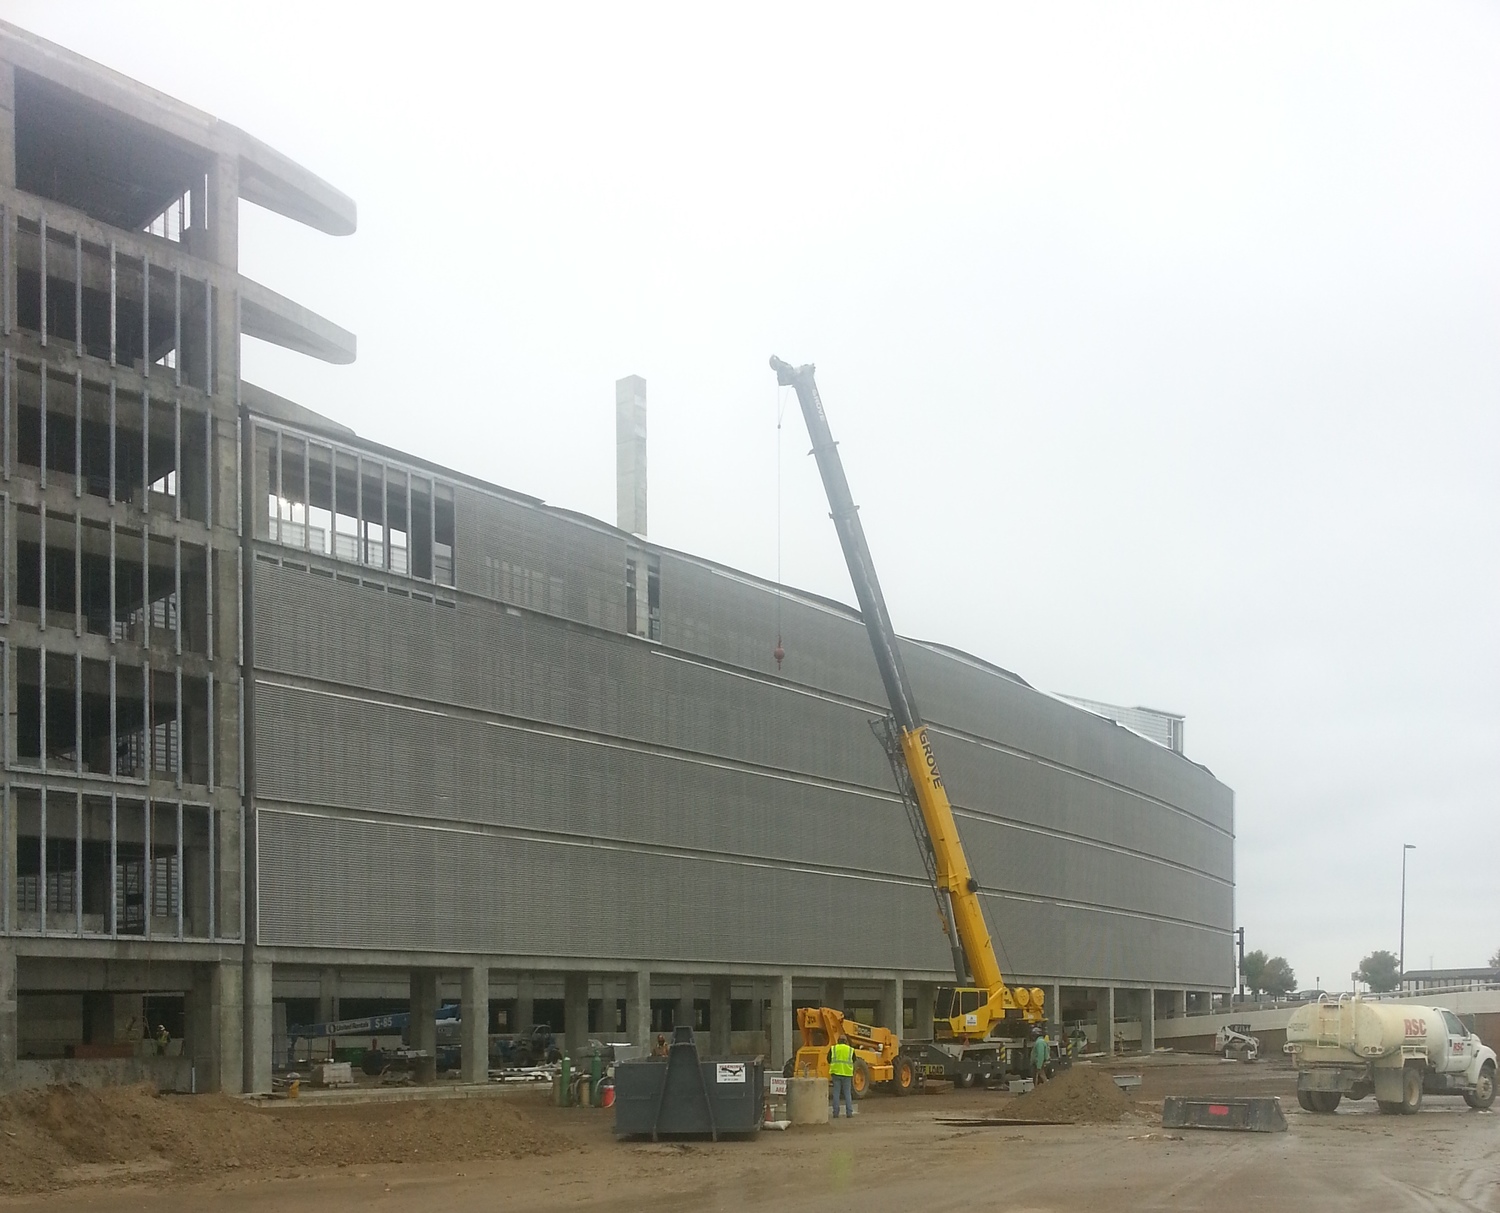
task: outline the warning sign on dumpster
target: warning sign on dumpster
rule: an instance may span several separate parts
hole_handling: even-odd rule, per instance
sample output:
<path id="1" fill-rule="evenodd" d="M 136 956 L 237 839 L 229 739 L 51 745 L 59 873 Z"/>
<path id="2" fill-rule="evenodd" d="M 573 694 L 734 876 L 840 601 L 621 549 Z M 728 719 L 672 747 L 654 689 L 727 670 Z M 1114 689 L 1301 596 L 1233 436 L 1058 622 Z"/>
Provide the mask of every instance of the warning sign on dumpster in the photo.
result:
<path id="1" fill-rule="evenodd" d="M 716 1082 L 721 1083 L 746 1083 L 746 1067 L 744 1063 L 721 1063 L 716 1064 Z"/>

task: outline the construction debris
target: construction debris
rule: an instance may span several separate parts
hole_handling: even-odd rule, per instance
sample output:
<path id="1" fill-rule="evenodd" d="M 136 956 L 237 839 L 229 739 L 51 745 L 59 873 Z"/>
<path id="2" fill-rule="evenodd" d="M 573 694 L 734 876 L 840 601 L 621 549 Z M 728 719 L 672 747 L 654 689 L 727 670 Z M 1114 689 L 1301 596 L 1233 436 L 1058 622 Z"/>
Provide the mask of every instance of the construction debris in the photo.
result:
<path id="1" fill-rule="evenodd" d="M 227 1096 L 160 1096 L 149 1086 L 99 1088 L 57 1087 L 25 1091 L 0 1099 L 0 1193 L 45 1192 L 81 1183 L 150 1173 L 158 1181 L 177 1181 L 234 1171 L 277 1174 L 308 1167 L 409 1162 L 453 1162 L 550 1154 L 560 1148 L 532 1121 L 530 1096 L 408 1102 L 312 1104 L 306 1099 L 259 1107 Z"/>
<path id="2" fill-rule="evenodd" d="M 1074 1065 L 1031 1092 L 1008 1101 L 996 1114 L 1001 1119 L 1054 1123 L 1097 1124 L 1117 1122 L 1132 1112 L 1133 1104 L 1116 1084 L 1109 1071 L 1086 1065 Z"/>

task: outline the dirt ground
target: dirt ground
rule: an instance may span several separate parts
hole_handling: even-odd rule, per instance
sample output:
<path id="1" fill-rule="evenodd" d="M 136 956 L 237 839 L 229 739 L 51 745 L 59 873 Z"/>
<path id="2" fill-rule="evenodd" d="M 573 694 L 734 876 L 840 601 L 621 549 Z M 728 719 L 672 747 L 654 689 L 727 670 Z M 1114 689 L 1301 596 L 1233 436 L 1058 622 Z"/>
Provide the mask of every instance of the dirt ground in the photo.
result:
<path id="1" fill-rule="evenodd" d="M 1113 1064 L 1110 1073 L 1139 1072 L 1144 1080 L 1123 1120 L 1096 1125 L 956 1127 L 940 1121 L 1021 1113 L 1020 1100 L 997 1092 L 969 1091 L 905 1099 L 871 1096 L 853 1120 L 728 1142 L 616 1142 L 610 1112 L 557 1109 L 538 1093 L 504 1094 L 485 1099 L 347 1107 L 283 1104 L 270 1110 L 199 1098 L 150 1101 L 148 1113 L 167 1103 L 203 1120 L 203 1142 L 184 1155 L 186 1124 L 173 1119 L 159 1137 L 166 1150 L 123 1161 L 79 1161 L 78 1152 L 128 1154 L 128 1131 L 95 1128 L 96 1143 L 37 1160 L 28 1193 L 0 1197 L 0 1210 L 201 1212 L 371 1213 L 584 1210 L 590 1213 L 758 1208 L 797 1211 L 858 1209 L 867 1213 L 1005 1208 L 1008 1213 L 1097 1213 L 1102 1208 L 1184 1211 L 1316 1206 L 1326 1210 L 1500 1211 L 1500 1115 L 1472 1113 L 1458 1098 L 1433 1098 L 1416 1118 L 1382 1116 L 1368 1099 L 1320 1117 L 1296 1108 L 1293 1073 L 1273 1059 L 1251 1065 L 1160 1055 Z M 1160 1099 L 1167 1094 L 1278 1094 L 1291 1130 L 1277 1135 L 1161 1130 Z M 23 1131 L 13 1114 L 0 1137 L 0 1178 L 19 1160 Z"/>

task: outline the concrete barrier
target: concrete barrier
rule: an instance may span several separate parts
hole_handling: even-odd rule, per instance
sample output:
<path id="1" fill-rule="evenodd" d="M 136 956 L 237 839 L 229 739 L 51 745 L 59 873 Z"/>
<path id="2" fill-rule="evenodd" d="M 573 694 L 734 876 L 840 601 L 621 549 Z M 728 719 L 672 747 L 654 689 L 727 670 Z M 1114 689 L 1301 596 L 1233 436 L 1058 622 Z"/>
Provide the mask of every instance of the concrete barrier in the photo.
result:
<path id="1" fill-rule="evenodd" d="M 830 1120 L 830 1081 L 824 1078 L 793 1078 L 788 1080 L 788 1114 L 793 1126 L 828 1124 Z"/>

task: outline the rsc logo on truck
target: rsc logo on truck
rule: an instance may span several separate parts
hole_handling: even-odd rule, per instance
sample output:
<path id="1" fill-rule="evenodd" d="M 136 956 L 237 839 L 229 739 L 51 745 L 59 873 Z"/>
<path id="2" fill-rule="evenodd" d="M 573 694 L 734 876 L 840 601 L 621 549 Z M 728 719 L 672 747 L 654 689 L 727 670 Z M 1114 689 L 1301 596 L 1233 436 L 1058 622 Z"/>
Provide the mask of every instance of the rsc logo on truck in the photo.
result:
<path id="1" fill-rule="evenodd" d="M 1428 1033 L 1425 1018 L 1405 1018 L 1404 1023 L 1404 1033 L 1407 1038 L 1425 1038 Z"/>

